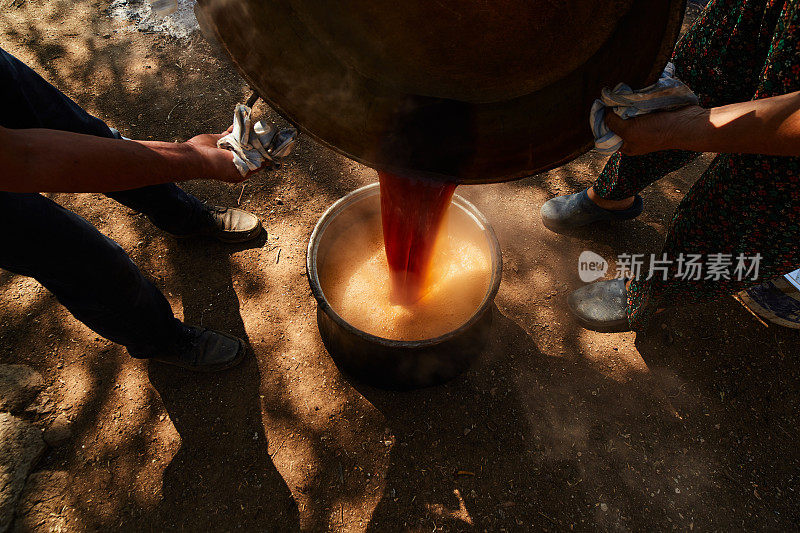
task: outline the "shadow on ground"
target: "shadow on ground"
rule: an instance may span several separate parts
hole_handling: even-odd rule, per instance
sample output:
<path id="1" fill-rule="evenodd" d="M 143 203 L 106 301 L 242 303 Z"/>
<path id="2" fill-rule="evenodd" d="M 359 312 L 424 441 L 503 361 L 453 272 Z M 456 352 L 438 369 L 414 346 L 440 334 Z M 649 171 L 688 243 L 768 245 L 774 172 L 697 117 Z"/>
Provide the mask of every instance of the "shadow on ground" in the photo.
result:
<path id="1" fill-rule="evenodd" d="M 529 529 L 560 530 L 576 528 L 627 529 L 638 523 L 662 524 L 683 522 L 681 513 L 696 512 L 697 499 L 709 483 L 709 470 L 702 453 L 686 455 L 681 419 L 660 394 L 651 375 L 631 369 L 622 380 L 608 377 L 584 357 L 555 357 L 542 354 L 535 339 L 510 318 L 498 310 L 493 327 L 493 341 L 486 354 L 469 373 L 444 386 L 407 393 L 381 391 L 365 385 L 356 386 L 384 415 L 395 436 L 384 495 L 373 516 L 370 531 L 419 530 L 506 530 Z M 700 489 L 675 506 L 673 483 L 665 469 L 682 478 L 681 486 Z"/>
<path id="2" fill-rule="evenodd" d="M 181 447 L 165 470 L 163 477 L 163 498 L 158 509 L 160 528 L 170 527 L 181 530 L 226 529 L 231 527 L 233 515 L 237 527 L 247 529 L 295 530 L 298 526 L 298 512 L 289 489 L 272 462 L 261 416 L 260 374 L 249 339 L 241 318 L 239 300 L 234 290 L 229 256 L 236 249 L 216 243 L 179 243 L 169 251 L 178 275 L 177 285 L 183 306 L 184 321 L 199 324 L 235 335 L 245 340 L 248 354 L 243 364 L 226 374 L 187 376 L 184 371 L 157 364 L 149 364 L 149 376 L 180 436 Z M 265 237 L 246 247 L 261 247 Z M 144 525 L 155 523 L 152 516 Z"/>
<path id="3" fill-rule="evenodd" d="M 271 236 L 249 249 L 206 242 L 177 242 L 156 232 L 146 220 L 98 195 L 59 195 L 55 198 L 119 242 L 189 322 L 214 327 L 246 338 L 252 356 L 241 367 L 219 376 L 195 376 L 134 360 L 75 321 L 36 282 L 0 272 L 0 360 L 32 365 L 44 374 L 52 410 L 29 416 L 44 427 L 60 412 L 72 421 L 73 439 L 46 454 L 31 477 L 14 526 L 19 530 L 296 530 L 493 530 L 796 529 L 798 525 L 798 369 L 796 332 L 763 327 L 731 300 L 666 314 L 647 334 L 601 335 L 578 330 L 563 310 L 565 295 L 579 284 L 575 264 L 582 249 L 591 249 L 610 259 L 619 253 L 658 251 L 673 208 L 702 170 L 702 159 L 647 189 L 645 214 L 635 222 L 573 235 L 556 235 L 542 228 L 537 212 L 547 198 L 584 189 L 606 161 L 592 152 L 554 171 L 513 183 L 458 189 L 485 213 L 499 234 L 505 262 L 490 346 L 471 371 L 442 387 L 396 394 L 353 384 L 340 375 L 321 346 L 304 272 L 304 249 L 314 223 L 329 204 L 376 175 L 302 137 L 294 156 L 281 170 L 259 173 L 244 186 L 194 181 L 184 187 L 215 204 L 241 205 L 261 216 Z M 175 140 L 228 126 L 234 104 L 246 98 L 247 86 L 197 38 L 184 42 L 114 29 L 103 13 L 106 2 L 31 0 L 0 13 L 0 45 L 24 59 L 69 95 L 130 137 Z"/>

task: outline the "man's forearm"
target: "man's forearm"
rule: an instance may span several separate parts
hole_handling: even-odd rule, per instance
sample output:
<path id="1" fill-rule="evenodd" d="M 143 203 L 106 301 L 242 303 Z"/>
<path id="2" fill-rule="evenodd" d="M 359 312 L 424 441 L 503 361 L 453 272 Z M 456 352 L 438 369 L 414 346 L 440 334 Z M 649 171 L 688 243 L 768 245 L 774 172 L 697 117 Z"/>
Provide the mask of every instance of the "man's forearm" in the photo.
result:
<path id="1" fill-rule="evenodd" d="M 787 156 L 800 156 L 800 92 L 765 99 L 743 102 L 705 110 L 695 114 L 687 120 L 683 117 L 677 117 L 670 133 L 669 147 L 702 152 L 735 153 L 751 153 Z"/>
<path id="2" fill-rule="evenodd" d="M 0 129 L 0 190 L 11 192 L 106 192 L 130 189 L 144 186 L 211 176 L 204 159 L 192 145 L 185 143 L 172 143 L 149 141 L 127 141 L 45 129 L 26 129 L 20 130 Z"/>

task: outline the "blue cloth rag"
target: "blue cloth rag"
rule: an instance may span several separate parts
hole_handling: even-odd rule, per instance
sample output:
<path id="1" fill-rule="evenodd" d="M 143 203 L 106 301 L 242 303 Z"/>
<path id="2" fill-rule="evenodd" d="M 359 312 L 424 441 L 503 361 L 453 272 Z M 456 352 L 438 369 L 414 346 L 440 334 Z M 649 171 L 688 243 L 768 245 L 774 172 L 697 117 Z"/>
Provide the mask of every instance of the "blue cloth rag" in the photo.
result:
<path id="1" fill-rule="evenodd" d="M 612 154 L 621 148 L 623 142 L 622 138 L 609 129 L 604 120 L 606 113 L 609 109 L 615 113 L 623 119 L 627 119 L 656 111 L 672 110 L 689 105 L 699 105 L 699 100 L 689 87 L 674 77 L 675 68 L 672 63 L 668 63 L 658 81 L 652 85 L 640 90 L 632 90 L 627 84 L 619 83 L 612 91 L 605 87 L 602 91 L 601 99 L 595 100 L 590 112 L 590 124 L 595 140 L 595 149 L 604 154 Z"/>

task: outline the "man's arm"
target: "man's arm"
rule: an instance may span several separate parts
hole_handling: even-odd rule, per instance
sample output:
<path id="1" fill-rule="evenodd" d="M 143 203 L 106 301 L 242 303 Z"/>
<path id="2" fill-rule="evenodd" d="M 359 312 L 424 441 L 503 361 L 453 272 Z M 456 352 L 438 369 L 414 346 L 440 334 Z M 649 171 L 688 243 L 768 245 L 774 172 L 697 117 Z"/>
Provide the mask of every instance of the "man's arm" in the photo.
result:
<path id="1" fill-rule="evenodd" d="M 244 179 L 234 165 L 232 152 L 217 148 L 216 141 L 222 136 L 209 134 L 197 136 L 183 143 L 120 140 L 47 129 L 12 129 L 0 128 L 0 190 L 10 192 L 108 192 L 170 182 L 194 179 L 216 179 L 231 182 L 238 182 Z"/>
<path id="2" fill-rule="evenodd" d="M 694 106 L 673 111 L 650 114 L 627 120 L 623 120 L 613 113 L 607 113 L 606 122 L 610 129 L 625 140 L 621 150 L 625 155 L 638 155 L 659 150 L 680 149 L 701 152 L 734 153 L 750 153 L 783 156 L 800 156 L 800 91 L 779 96 L 707 109 Z"/>

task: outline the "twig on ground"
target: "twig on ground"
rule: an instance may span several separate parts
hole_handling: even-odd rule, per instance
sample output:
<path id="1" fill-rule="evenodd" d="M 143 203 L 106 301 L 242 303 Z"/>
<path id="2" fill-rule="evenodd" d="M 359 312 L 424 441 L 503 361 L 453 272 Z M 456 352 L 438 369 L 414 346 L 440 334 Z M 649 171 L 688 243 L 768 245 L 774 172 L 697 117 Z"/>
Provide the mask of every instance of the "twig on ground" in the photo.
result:
<path id="1" fill-rule="evenodd" d="M 181 101 L 179 100 L 173 107 L 168 114 L 166 118 L 165 123 L 169 121 L 172 113 L 178 106 L 179 104 L 180 106 Z"/>
<path id="2" fill-rule="evenodd" d="M 273 459 L 281 449 L 282 449 L 286 442 L 286 440 L 283 440 L 276 450 L 272 453 L 270 454 L 270 458 Z"/>
<path id="3" fill-rule="evenodd" d="M 540 511 L 538 511 L 538 514 L 545 518 L 555 525 L 558 525 L 558 522 L 548 516 L 547 515 Z"/>
<path id="4" fill-rule="evenodd" d="M 782 350 L 780 346 L 780 344 L 776 335 L 774 331 L 773 332 L 773 338 L 775 342 L 775 346 L 782 359 L 785 359 L 785 355 Z"/>
<path id="5" fill-rule="evenodd" d="M 758 315 L 737 295 L 735 293 L 732 297 L 736 300 L 753 316 L 765 327 L 769 327 L 769 325 Z"/>

